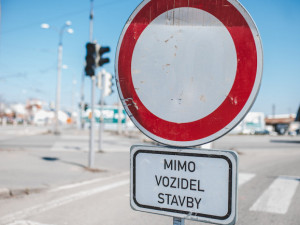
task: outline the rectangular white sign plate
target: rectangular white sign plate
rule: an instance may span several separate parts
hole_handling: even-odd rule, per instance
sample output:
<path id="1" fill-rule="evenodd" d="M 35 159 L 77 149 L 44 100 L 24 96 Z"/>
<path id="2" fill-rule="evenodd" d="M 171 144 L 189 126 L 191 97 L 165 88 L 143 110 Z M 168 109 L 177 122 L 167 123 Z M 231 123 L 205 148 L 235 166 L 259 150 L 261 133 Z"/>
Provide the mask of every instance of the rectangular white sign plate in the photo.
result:
<path id="1" fill-rule="evenodd" d="M 153 146 L 131 146 L 131 194 L 130 198 L 132 209 L 137 210 L 187 219 L 220 224 L 235 224 L 236 220 L 237 203 L 237 177 L 238 157 L 236 153 L 232 151 L 228 151 L 199 149 L 188 149 Z"/>

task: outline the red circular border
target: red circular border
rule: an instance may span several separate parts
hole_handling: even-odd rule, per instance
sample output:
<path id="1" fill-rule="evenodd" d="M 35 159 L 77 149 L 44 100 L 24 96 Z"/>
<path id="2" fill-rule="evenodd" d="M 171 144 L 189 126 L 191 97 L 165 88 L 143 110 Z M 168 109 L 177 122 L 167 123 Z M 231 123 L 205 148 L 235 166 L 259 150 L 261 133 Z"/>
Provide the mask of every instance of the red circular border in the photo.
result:
<path id="1" fill-rule="evenodd" d="M 123 37 L 118 56 L 118 74 L 121 91 L 124 98 L 130 100 L 127 105 L 131 113 L 140 125 L 149 132 L 163 139 L 174 141 L 193 141 L 208 137 L 221 130 L 227 125 L 240 113 L 247 101 L 252 91 L 256 79 L 257 63 L 257 54 L 255 42 L 250 27 L 240 12 L 229 2 L 225 0 L 220 1 L 210 0 L 163 0 L 152 0 L 143 6 L 131 22 L 126 31 Z M 136 92 L 132 81 L 131 70 L 131 63 L 133 51 L 137 41 L 144 30 L 156 17 L 167 11 L 181 7 L 190 7 L 203 10 L 213 15 L 222 22 L 229 32 L 233 40 L 236 49 L 237 57 L 237 70 L 235 80 L 229 94 L 220 106 L 213 112 L 207 116 L 199 120 L 187 123 L 176 123 L 163 120 L 152 113 L 143 105 Z"/>

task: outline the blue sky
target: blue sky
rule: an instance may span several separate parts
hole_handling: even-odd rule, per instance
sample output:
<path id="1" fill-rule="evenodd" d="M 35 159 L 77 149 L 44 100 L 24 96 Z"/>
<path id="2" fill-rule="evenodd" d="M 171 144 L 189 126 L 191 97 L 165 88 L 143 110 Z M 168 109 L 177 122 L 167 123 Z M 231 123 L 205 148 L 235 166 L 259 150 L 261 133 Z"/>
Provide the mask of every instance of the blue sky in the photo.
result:
<path id="1" fill-rule="evenodd" d="M 0 61 L 0 98 L 8 102 L 24 102 L 29 98 L 38 98 L 47 102 L 54 102 L 56 88 L 58 33 L 50 29 L 45 30 L 40 28 L 41 23 L 48 23 L 52 26 L 59 28 L 68 20 L 72 21 L 73 35 L 65 33 L 63 39 L 63 63 L 69 68 L 62 71 L 62 84 L 61 107 L 70 110 L 72 101 L 72 89 L 75 97 L 75 102 L 79 103 L 82 72 L 86 53 L 85 45 L 89 39 L 89 20 L 90 0 L 56 0 L 52 1 L 40 0 L 1 0 Z M 300 103 L 300 0 L 241 0 L 241 2 L 252 16 L 258 27 L 262 38 L 264 54 L 264 70 L 261 88 L 256 101 L 251 111 L 258 111 L 272 114 L 272 105 L 276 104 L 276 113 L 296 113 Z M 141 1 L 137 0 L 94 0 L 94 39 L 103 45 L 111 46 L 111 51 L 108 55 L 112 62 L 104 67 L 108 71 L 114 74 L 114 65 L 115 51 L 120 34 L 129 16 Z M 85 100 L 90 103 L 90 80 L 87 76 L 85 80 Z M 114 86 L 115 93 L 105 100 L 109 103 L 118 102 L 116 87 Z M 101 93 L 97 89 L 97 102 Z M 76 80 L 77 82 L 72 88 L 72 80 Z"/>

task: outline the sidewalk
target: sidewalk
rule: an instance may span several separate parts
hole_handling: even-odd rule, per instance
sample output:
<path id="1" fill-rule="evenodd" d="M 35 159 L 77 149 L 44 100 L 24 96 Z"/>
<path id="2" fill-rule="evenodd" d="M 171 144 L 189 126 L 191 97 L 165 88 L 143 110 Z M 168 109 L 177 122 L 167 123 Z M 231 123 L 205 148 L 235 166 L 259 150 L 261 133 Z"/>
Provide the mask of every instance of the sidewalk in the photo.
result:
<path id="1" fill-rule="evenodd" d="M 20 135 L 11 136 L 13 128 L 8 129 L 9 134 L 5 134 L 4 129 L 0 130 L 0 136 L 10 137 L 5 139 L 0 139 L 0 198 L 5 198 L 44 191 L 65 185 L 72 184 L 102 177 L 110 176 L 110 175 L 129 171 L 129 155 L 130 147 L 135 144 L 144 144 L 145 135 L 134 133 L 128 136 L 122 135 L 122 136 L 112 132 L 103 132 L 103 147 L 101 152 L 98 151 L 98 133 L 95 131 L 95 136 L 94 151 L 95 149 L 94 165 L 92 169 L 88 168 L 89 148 L 89 130 L 65 129 L 58 137 L 40 128 L 40 133 L 36 132 L 31 135 Z M 19 134 L 21 130 L 17 127 Z"/>

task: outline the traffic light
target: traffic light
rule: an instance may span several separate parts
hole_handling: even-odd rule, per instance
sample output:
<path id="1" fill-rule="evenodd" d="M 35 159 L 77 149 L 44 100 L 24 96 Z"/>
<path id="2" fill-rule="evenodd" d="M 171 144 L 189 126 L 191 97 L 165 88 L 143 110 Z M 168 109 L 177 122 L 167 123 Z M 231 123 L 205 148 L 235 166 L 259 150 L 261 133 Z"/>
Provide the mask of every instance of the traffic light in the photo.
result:
<path id="1" fill-rule="evenodd" d="M 104 58 L 103 55 L 104 54 L 110 51 L 110 48 L 108 47 L 102 47 L 99 45 L 95 43 L 90 43 L 90 42 L 86 44 L 86 52 L 87 50 L 86 61 L 85 72 L 87 76 L 94 76 L 95 74 L 95 69 L 100 66 L 100 67 L 104 65 L 105 64 L 110 62 L 110 59 L 108 58 Z"/>
<path id="2" fill-rule="evenodd" d="M 86 46 L 87 53 L 86 57 L 86 61 L 85 72 L 87 76 L 93 76 L 95 75 L 96 61 L 96 44 L 94 43 L 87 43 Z"/>
<path id="3" fill-rule="evenodd" d="M 88 104 L 87 103 L 83 103 L 82 105 L 81 101 L 78 105 L 79 109 L 81 109 L 83 105 L 83 109 L 86 110 L 87 110 L 88 106 Z"/>
<path id="4" fill-rule="evenodd" d="M 110 62 L 110 59 L 108 58 L 104 58 L 103 55 L 104 54 L 108 52 L 110 52 L 110 47 L 103 46 L 102 48 L 101 45 L 98 51 L 99 57 L 99 61 L 97 62 L 100 67 L 104 65 L 105 64 Z"/>
<path id="5" fill-rule="evenodd" d="M 112 84 L 113 86 L 112 79 L 112 75 L 109 73 L 105 71 L 104 74 L 104 87 L 102 91 L 103 91 L 103 95 L 106 96 L 110 96 L 108 95 L 112 94 L 113 90 L 112 92 Z"/>

